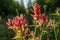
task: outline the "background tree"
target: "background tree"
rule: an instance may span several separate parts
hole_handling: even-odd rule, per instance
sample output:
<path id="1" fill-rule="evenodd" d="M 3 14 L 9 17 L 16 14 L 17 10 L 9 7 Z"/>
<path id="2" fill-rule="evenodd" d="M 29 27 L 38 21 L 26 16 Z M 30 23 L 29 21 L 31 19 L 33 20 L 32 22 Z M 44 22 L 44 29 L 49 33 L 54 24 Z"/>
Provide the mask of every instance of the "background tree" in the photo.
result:
<path id="1" fill-rule="evenodd" d="M 13 0 L 0 0 L 0 16 L 4 17 L 2 18 L 6 18 L 10 17 L 10 18 L 17 15 L 17 12 L 18 10 L 19 15 L 21 13 L 25 13 L 25 9 L 23 5 L 22 6 L 17 2 Z M 16 8 L 17 10 L 16 12 Z"/>

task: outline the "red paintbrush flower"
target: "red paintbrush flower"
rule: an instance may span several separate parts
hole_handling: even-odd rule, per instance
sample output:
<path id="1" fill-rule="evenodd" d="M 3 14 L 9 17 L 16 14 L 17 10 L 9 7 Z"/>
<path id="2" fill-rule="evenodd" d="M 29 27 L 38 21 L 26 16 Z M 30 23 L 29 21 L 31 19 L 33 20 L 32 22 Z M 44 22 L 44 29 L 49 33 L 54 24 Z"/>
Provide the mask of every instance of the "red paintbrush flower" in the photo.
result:
<path id="1" fill-rule="evenodd" d="M 19 19 L 23 21 L 25 17 L 23 14 L 22 15 L 21 13 L 19 17 L 21 18 Z"/>
<path id="2" fill-rule="evenodd" d="M 37 3 L 35 3 L 33 7 L 34 9 L 34 14 L 36 15 L 40 15 L 40 5 Z"/>
<path id="3" fill-rule="evenodd" d="M 20 27 L 23 28 L 21 26 L 25 25 L 23 26 L 28 25 L 28 21 L 26 19 L 23 14 L 20 14 Z"/>
<path id="4" fill-rule="evenodd" d="M 7 22 L 5 23 L 9 26 L 12 26 L 11 19 L 8 18 Z"/>
<path id="5" fill-rule="evenodd" d="M 41 14 L 41 16 L 44 22 L 46 22 L 48 17 L 44 14 Z"/>
<path id="6" fill-rule="evenodd" d="M 47 17 L 48 18 L 45 14 L 41 14 L 40 11 L 40 7 L 38 3 L 35 3 L 33 7 L 34 9 L 33 13 L 34 12 L 35 13 L 30 15 L 35 19 L 33 20 L 36 20 L 39 24 L 39 21 L 41 25 L 42 24 L 47 21 Z"/>
<path id="7" fill-rule="evenodd" d="M 38 20 L 40 15 L 36 15 L 30 14 L 34 19 L 34 20 Z"/>
<path id="8" fill-rule="evenodd" d="M 42 24 L 46 22 L 47 22 L 48 17 L 44 14 L 41 14 L 38 19 L 38 21 L 37 19 L 38 23 Z"/>
<path id="9" fill-rule="evenodd" d="M 17 16 L 13 18 L 12 23 L 14 25 L 19 26 L 19 16 Z"/>
<path id="10" fill-rule="evenodd" d="M 22 13 L 20 16 L 20 22 L 24 24 L 24 25 L 27 24 L 28 24 L 28 22 Z"/>
<path id="11" fill-rule="evenodd" d="M 25 27 L 26 23 L 28 26 L 28 22 L 25 18 L 23 14 L 20 14 L 20 16 L 17 16 L 12 19 L 14 20 L 8 19 L 9 20 L 5 23 L 9 26 L 13 26 L 11 27 L 16 28 L 22 29 L 23 24 Z"/>
<path id="12" fill-rule="evenodd" d="M 32 10 L 34 14 L 31 14 L 31 15 L 35 20 L 39 20 L 38 19 L 40 15 L 40 7 L 38 3 L 35 3 L 33 7 L 33 10 Z"/>
<path id="13" fill-rule="evenodd" d="M 25 18 L 24 21 L 23 21 L 25 26 L 28 25 L 28 22 Z"/>

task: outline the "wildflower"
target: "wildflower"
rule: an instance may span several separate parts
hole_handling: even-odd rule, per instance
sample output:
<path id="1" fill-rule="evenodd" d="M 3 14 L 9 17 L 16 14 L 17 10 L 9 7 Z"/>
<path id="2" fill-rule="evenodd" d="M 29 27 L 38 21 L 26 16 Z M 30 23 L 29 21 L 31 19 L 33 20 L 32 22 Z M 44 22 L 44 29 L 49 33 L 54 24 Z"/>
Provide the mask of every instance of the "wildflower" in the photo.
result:
<path id="1" fill-rule="evenodd" d="M 34 14 L 36 15 L 40 15 L 40 7 L 38 3 L 35 3 L 33 7 L 34 9 Z"/>
<path id="2" fill-rule="evenodd" d="M 20 16 L 17 16 L 13 18 L 12 23 L 14 25 L 19 26 L 19 20 L 20 22 L 19 17 Z"/>
<path id="3" fill-rule="evenodd" d="M 28 22 L 25 18 L 24 21 L 23 21 L 25 26 L 29 25 L 28 24 Z"/>
<path id="4" fill-rule="evenodd" d="M 35 3 L 33 7 L 34 9 L 33 8 L 34 15 L 31 14 L 32 17 L 37 20 L 39 18 L 40 12 L 40 7 L 38 3 Z"/>
<path id="5" fill-rule="evenodd" d="M 37 36 L 35 40 L 40 40 L 39 36 L 38 38 Z"/>
<path id="6" fill-rule="evenodd" d="M 8 21 L 5 23 L 9 26 L 11 26 L 11 19 L 8 18 Z"/>
<path id="7" fill-rule="evenodd" d="M 19 17 L 21 18 L 19 19 L 23 21 L 23 19 L 25 19 L 24 15 L 22 14 L 21 13 Z"/>
<path id="8" fill-rule="evenodd" d="M 12 21 L 11 23 L 12 20 L 8 18 L 8 19 L 6 23 L 8 25 L 8 29 L 12 29 Z"/>
<path id="9" fill-rule="evenodd" d="M 40 8 L 39 4 L 35 3 L 33 7 L 34 8 L 34 12 L 33 10 L 34 14 L 31 14 L 31 15 L 36 22 L 37 20 L 37 23 L 42 24 L 46 22 L 48 17 L 44 14 L 41 14 L 40 12 Z"/>
<path id="10" fill-rule="evenodd" d="M 34 20 L 38 20 L 39 16 L 37 15 L 30 14 L 33 18 Z"/>
<path id="11" fill-rule="evenodd" d="M 26 19 L 23 14 L 20 14 L 20 27 L 22 28 L 24 26 L 28 25 L 28 21 Z"/>
<path id="12" fill-rule="evenodd" d="M 12 19 L 13 20 L 9 19 L 8 20 L 6 23 L 7 25 L 11 27 L 12 25 L 12 28 L 18 29 L 22 29 L 24 24 L 24 26 L 27 25 L 28 25 L 28 21 L 26 19 L 23 14 L 20 14 L 20 16 L 17 16 Z"/>
<path id="13" fill-rule="evenodd" d="M 33 37 L 34 37 L 34 31 L 31 31 L 30 35 Z"/>
<path id="14" fill-rule="evenodd" d="M 24 34 L 27 34 L 29 31 L 28 27 L 26 30 L 25 28 Z"/>
<path id="15" fill-rule="evenodd" d="M 41 14 L 41 16 L 44 22 L 46 22 L 48 17 L 44 14 Z"/>
<path id="16" fill-rule="evenodd" d="M 45 14 L 41 14 L 41 17 L 40 15 L 38 20 L 37 20 L 39 24 L 43 24 L 43 23 L 47 22 L 47 16 Z"/>

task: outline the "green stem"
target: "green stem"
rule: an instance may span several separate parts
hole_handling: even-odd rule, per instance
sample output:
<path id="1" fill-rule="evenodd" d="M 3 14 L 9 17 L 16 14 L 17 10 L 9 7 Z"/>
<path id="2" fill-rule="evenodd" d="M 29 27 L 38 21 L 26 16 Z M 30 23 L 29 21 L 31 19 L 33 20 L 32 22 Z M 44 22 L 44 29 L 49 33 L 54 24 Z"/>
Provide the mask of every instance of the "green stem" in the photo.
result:
<path id="1" fill-rule="evenodd" d="M 34 26 L 35 24 L 35 32 L 34 39 L 36 35 L 36 25 L 37 27 L 36 20 Z"/>
<path id="2" fill-rule="evenodd" d="M 55 28 L 54 28 L 55 40 L 57 40 L 57 35 L 55 31 Z"/>
<path id="3" fill-rule="evenodd" d="M 41 31 L 40 39 L 42 40 L 43 28 L 41 28 L 42 32 Z"/>
<path id="4" fill-rule="evenodd" d="M 55 36 L 55 40 L 57 40 L 57 34 L 55 29 L 56 27 L 55 19 L 53 22 L 54 24 L 53 23 L 53 28 Z"/>
<path id="5" fill-rule="evenodd" d="M 35 33 L 34 38 L 36 35 L 36 24 L 35 27 Z"/>

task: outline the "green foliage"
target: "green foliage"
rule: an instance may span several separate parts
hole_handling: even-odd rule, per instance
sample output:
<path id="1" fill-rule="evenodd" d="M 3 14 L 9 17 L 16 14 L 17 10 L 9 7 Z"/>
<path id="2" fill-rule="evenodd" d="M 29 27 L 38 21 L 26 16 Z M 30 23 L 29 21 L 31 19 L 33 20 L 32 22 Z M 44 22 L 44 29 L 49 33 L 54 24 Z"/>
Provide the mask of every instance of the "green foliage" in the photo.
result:
<path id="1" fill-rule="evenodd" d="M 11 18 L 17 15 L 17 13 L 18 11 L 18 15 L 21 13 L 26 13 L 25 10 L 25 8 L 19 4 L 20 3 L 13 1 L 15 0 L 0 0 L 0 14 L 4 19 L 5 17 L 8 18 L 10 17 Z M 17 11 L 16 10 L 17 8 Z"/>
<path id="2" fill-rule="evenodd" d="M 0 23 L 0 40 L 8 40 L 9 36 L 8 34 L 8 30 L 6 26 L 6 25 Z"/>

